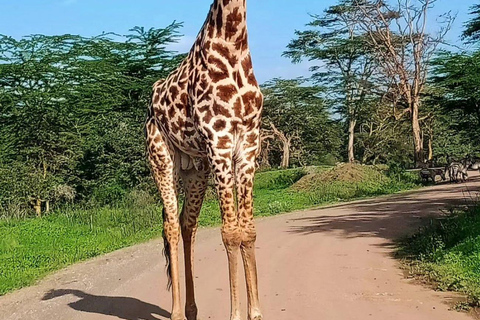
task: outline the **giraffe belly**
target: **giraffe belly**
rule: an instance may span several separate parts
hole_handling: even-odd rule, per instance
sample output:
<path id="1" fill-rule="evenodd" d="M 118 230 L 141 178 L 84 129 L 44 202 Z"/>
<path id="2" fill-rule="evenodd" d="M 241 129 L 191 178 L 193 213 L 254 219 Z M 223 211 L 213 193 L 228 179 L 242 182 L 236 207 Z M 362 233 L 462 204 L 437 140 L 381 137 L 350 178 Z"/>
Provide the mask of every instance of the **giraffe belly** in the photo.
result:
<path id="1" fill-rule="evenodd" d="M 164 132 L 168 140 L 180 151 L 192 157 L 202 157 L 202 158 L 207 156 L 205 142 L 201 135 L 195 130 L 193 131 L 189 131 L 184 128 L 180 128 L 176 133 L 172 132 Z"/>

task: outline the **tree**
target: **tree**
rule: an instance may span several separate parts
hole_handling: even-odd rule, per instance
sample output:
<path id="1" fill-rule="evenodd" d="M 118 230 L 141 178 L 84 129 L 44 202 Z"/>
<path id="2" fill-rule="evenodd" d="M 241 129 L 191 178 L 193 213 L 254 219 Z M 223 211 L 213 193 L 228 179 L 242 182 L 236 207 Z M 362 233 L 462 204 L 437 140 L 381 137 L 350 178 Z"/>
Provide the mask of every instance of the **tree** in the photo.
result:
<path id="1" fill-rule="evenodd" d="M 466 23 L 466 28 L 463 33 L 463 38 L 466 39 L 471 42 L 475 42 L 479 40 L 480 38 L 480 4 L 479 4 L 471 6 L 470 14 L 474 16 L 473 18 Z"/>
<path id="2" fill-rule="evenodd" d="M 462 110 L 466 116 L 472 116 L 475 122 L 475 126 L 480 127 L 480 52 L 476 52 L 472 54 L 461 54 L 443 53 L 438 58 L 433 61 L 433 73 L 432 82 L 437 88 L 442 90 L 437 95 L 443 96 L 443 100 L 445 107 L 452 110 L 457 109 Z"/>
<path id="3" fill-rule="evenodd" d="M 41 213 L 42 202 L 48 208 L 55 185 L 63 183 L 61 177 L 69 167 L 73 167 L 80 154 L 81 139 L 75 139 L 75 109 L 67 103 L 67 97 L 71 94 L 69 86 L 72 82 L 66 64 L 70 58 L 69 53 L 72 49 L 75 42 L 79 41 L 81 37 L 71 36 L 50 36 L 34 35 L 18 41 L 4 36 L 0 38 L 0 58 L 3 62 L 0 66 L 0 94 L 2 98 L 2 106 L 0 122 L 5 139 L 16 150 L 15 157 L 30 166 L 29 176 L 36 178 L 31 182 L 38 187 L 33 187 L 31 196 L 33 205 L 38 215 Z"/>
<path id="4" fill-rule="evenodd" d="M 295 64 L 304 58 L 321 63 L 311 68 L 313 73 L 312 80 L 326 87 L 336 112 L 341 115 L 347 124 L 348 138 L 348 162 L 354 162 L 355 158 L 354 146 L 355 142 L 355 133 L 360 115 L 371 93 L 371 80 L 376 66 L 369 52 L 369 48 L 364 33 L 351 23 L 355 15 L 355 8 L 351 0 L 341 0 L 339 5 L 332 6 L 326 10 L 324 15 L 312 15 L 313 20 L 307 25 L 310 29 L 303 31 L 295 31 L 296 39 L 290 42 L 284 55 L 291 58 Z"/>
<path id="5" fill-rule="evenodd" d="M 439 119 L 443 122 L 442 126 L 444 130 L 437 130 L 444 137 L 443 141 L 439 146 L 443 152 L 453 156 L 461 157 L 473 152 L 480 152 L 480 105 L 480 52 L 475 52 L 470 54 L 464 53 L 452 53 L 444 52 L 437 57 L 432 63 L 433 67 L 433 76 L 431 79 L 431 92 L 429 96 L 429 104 L 437 106 L 438 112 L 436 113 Z"/>
<path id="6" fill-rule="evenodd" d="M 278 156 L 281 167 L 289 167 L 293 158 L 295 164 L 300 165 L 310 164 L 323 161 L 329 157 L 337 158 L 337 151 L 340 145 L 340 134 L 339 126 L 330 117 L 325 101 L 320 95 L 323 90 L 321 87 L 306 85 L 303 79 L 286 80 L 282 79 L 273 79 L 261 87 L 265 97 L 264 108 L 264 125 L 263 130 L 264 136 L 277 137 L 276 144 L 281 152 Z M 270 156 L 275 158 L 275 152 L 271 152 Z"/>
<path id="7" fill-rule="evenodd" d="M 395 117 L 399 119 L 406 114 L 410 116 L 413 139 L 415 164 L 418 165 L 424 161 L 424 149 L 420 121 L 421 97 L 424 92 L 429 68 L 429 62 L 449 30 L 454 18 L 448 13 L 443 16 L 444 21 L 436 35 L 432 35 L 427 32 L 428 15 L 437 0 L 416 0 L 416 6 L 408 0 L 397 0 L 396 5 L 391 5 L 381 0 L 355 0 L 358 16 L 351 20 L 352 24 L 363 30 L 368 36 L 370 46 L 374 48 L 373 52 L 377 63 L 381 68 L 389 84 L 394 86 L 397 97 L 393 100 L 395 107 L 403 108 Z"/>
<path id="8" fill-rule="evenodd" d="M 166 49 L 168 44 L 177 40 L 179 24 L 175 23 L 164 29 L 150 29 L 134 28 L 128 36 L 105 34 L 91 38 L 72 35 L 53 36 L 35 35 L 18 40 L 5 36 L 0 36 L 0 162 L 2 166 L 0 173 L 14 175 L 16 179 L 8 179 L 9 183 L 23 184 L 29 188 L 4 187 L 11 190 L 28 190 L 29 195 L 19 194 L 18 199 L 29 199 L 38 214 L 49 210 L 51 202 L 59 199 L 59 190 L 73 189 L 79 194 L 91 192 L 96 186 L 108 184 L 110 180 L 127 187 L 131 187 L 148 172 L 145 159 L 142 128 L 153 82 L 167 75 L 178 62 L 178 55 Z M 7 199 L 16 199 L 11 191 Z"/>
<path id="9" fill-rule="evenodd" d="M 362 155 L 362 163 L 375 165 L 379 163 L 385 163 L 394 162 L 403 166 L 408 165 L 411 161 L 411 146 L 406 138 L 408 131 L 408 124 L 404 121 L 399 121 L 395 120 L 393 111 L 388 100 L 380 97 L 373 102 L 371 108 L 365 110 L 364 116 L 360 119 L 361 123 L 357 139 L 358 141 L 357 153 Z"/>

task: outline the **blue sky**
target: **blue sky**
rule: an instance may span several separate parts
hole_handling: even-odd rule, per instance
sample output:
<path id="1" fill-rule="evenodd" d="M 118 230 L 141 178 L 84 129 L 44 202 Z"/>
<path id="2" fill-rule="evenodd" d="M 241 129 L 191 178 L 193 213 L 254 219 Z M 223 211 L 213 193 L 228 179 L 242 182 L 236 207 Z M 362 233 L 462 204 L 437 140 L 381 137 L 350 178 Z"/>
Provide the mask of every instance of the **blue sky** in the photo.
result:
<path id="1" fill-rule="evenodd" d="M 87 0 L 0 0 L 0 33 L 18 38 L 31 34 L 45 34 L 49 35 L 69 33 L 87 36 L 98 35 L 104 31 L 124 34 L 133 26 L 156 27 L 163 27 L 175 20 L 185 22 L 181 32 L 186 36 L 174 47 L 180 51 L 187 51 L 201 26 L 205 18 L 212 0 Z M 303 29 L 305 24 L 310 21 L 309 13 L 320 13 L 329 6 L 335 4 L 337 0 L 248 0 L 248 12 L 250 43 L 257 77 L 261 83 L 275 77 L 289 78 L 308 74 L 308 62 L 293 66 L 288 59 L 280 57 L 292 37 L 295 29 Z M 455 25 L 447 38 L 452 42 L 458 42 L 465 21 L 469 19 L 468 8 L 479 1 L 472 0 L 438 0 L 433 14 L 437 15 L 450 10 L 458 15 Z"/>

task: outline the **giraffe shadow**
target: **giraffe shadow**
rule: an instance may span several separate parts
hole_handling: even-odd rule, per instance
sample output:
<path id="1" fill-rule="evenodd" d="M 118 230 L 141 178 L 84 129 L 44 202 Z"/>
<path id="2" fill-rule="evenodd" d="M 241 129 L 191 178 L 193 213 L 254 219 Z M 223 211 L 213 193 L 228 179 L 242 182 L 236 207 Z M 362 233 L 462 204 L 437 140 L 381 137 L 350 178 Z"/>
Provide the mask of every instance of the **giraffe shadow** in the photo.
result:
<path id="1" fill-rule="evenodd" d="M 68 303 L 68 306 L 75 310 L 88 313 L 93 313 L 114 316 L 120 319 L 127 320 L 153 320 L 170 319 L 170 313 L 162 308 L 158 306 L 133 298 L 127 297 L 115 297 L 92 295 L 79 290 L 69 289 L 61 289 L 59 290 L 52 290 L 46 293 L 42 299 L 43 300 L 48 300 L 71 294 L 81 299 L 74 302 Z"/>

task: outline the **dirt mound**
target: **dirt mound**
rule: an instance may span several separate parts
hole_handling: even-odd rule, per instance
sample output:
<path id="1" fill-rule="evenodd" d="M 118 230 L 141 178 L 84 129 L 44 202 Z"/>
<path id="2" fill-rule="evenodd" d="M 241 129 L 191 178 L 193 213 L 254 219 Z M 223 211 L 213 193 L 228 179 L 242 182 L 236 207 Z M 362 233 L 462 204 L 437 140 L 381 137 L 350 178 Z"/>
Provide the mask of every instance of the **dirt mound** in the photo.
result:
<path id="1" fill-rule="evenodd" d="M 380 169 L 374 167 L 355 164 L 340 164 L 333 168 L 319 173 L 313 172 L 305 176 L 293 185 L 292 186 L 293 189 L 299 191 L 305 191 L 314 190 L 323 184 L 335 182 L 358 183 L 372 181 L 379 182 L 387 178 Z"/>

